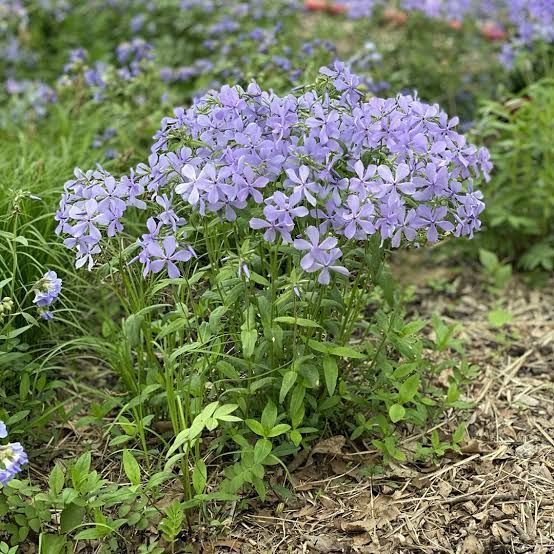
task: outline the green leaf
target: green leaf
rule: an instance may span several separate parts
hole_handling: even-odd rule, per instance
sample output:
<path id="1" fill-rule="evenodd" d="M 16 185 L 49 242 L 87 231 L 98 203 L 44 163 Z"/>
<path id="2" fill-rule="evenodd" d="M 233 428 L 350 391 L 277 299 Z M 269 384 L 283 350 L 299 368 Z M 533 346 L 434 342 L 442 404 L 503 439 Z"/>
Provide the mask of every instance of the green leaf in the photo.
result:
<path id="1" fill-rule="evenodd" d="M 261 439 L 256 442 L 254 449 L 254 464 L 261 464 L 272 451 L 272 444 L 270 440 L 265 439 Z"/>
<path id="2" fill-rule="evenodd" d="M 496 309 L 498 310 L 493 310 L 488 313 L 488 320 L 491 326 L 499 328 L 503 326 L 512 321 L 513 317 L 511 313 L 505 310 L 501 309 Z"/>
<path id="3" fill-rule="evenodd" d="M 269 438 L 271 438 L 279 436 L 287 432 L 291 429 L 290 425 L 286 424 L 276 424 L 271 430 L 268 435 Z"/>
<path id="4" fill-rule="evenodd" d="M 209 319 L 209 326 L 213 333 L 217 333 L 220 327 L 220 323 L 222 318 L 228 310 L 228 308 L 224 306 L 219 306 L 210 314 Z"/>
<path id="5" fill-rule="evenodd" d="M 466 426 L 462 421 L 457 427 L 452 436 L 452 440 L 454 444 L 460 444 L 463 440 L 465 438 L 466 432 Z"/>
<path id="6" fill-rule="evenodd" d="M 62 552 L 67 543 L 66 542 L 66 537 L 62 535 L 58 535 L 47 533 L 42 533 L 40 536 L 41 552 L 48 554 L 62 554 Z"/>
<path id="7" fill-rule="evenodd" d="M 123 462 L 123 467 L 126 475 L 132 485 L 140 485 L 141 481 L 141 472 L 140 467 L 137 461 L 133 455 L 129 450 L 125 449 L 122 456 Z"/>
<path id="8" fill-rule="evenodd" d="M 410 377 L 400 386 L 399 391 L 399 399 L 401 403 L 405 403 L 409 402 L 413 399 L 417 392 L 420 385 L 420 380 L 419 375 L 415 374 Z"/>
<path id="9" fill-rule="evenodd" d="M 264 277 L 255 272 L 251 271 L 249 279 L 255 283 L 256 283 L 265 287 L 269 287 L 270 286 L 270 282 Z"/>
<path id="10" fill-rule="evenodd" d="M 404 407 L 402 405 L 398 404 L 393 404 L 389 409 L 389 416 L 392 422 L 396 423 L 400 421 L 405 417 L 406 411 Z"/>
<path id="11" fill-rule="evenodd" d="M 410 322 L 403 327 L 401 332 L 402 336 L 410 336 L 417 333 L 423 329 L 426 325 L 425 321 L 418 320 Z"/>
<path id="12" fill-rule="evenodd" d="M 241 340 L 243 353 L 244 357 L 248 359 L 252 356 L 254 352 L 257 339 L 257 331 L 254 329 L 247 329 L 241 331 Z"/>
<path id="13" fill-rule="evenodd" d="M 226 404 L 221 406 L 220 406 L 214 411 L 213 416 L 213 417 L 217 419 L 221 419 L 235 411 L 238 407 L 238 405 L 236 404 Z"/>
<path id="14" fill-rule="evenodd" d="M 95 527 L 81 531 L 75 536 L 75 540 L 96 540 L 105 537 L 113 531 L 110 527 L 102 525 L 103 526 L 97 525 Z"/>
<path id="15" fill-rule="evenodd" d="M 201 457 L 196 462 L 193 472 L 192 479 L 194 489 L 197 494 L 203 494 L 207 481 L 207 468 L 205 463 Z"/>
<path id="16" fill-rule="evenodd" d="M 125 336 L 131 346 L 135 346 L 139 343 L 142 324 L 144 323 L 144 316 L 137 314 L 131 314 L 125 321 L 123 325 L 124 336 Z"/>
<path id="17" fill-rule="evenodd" d="M 256 434 L 262 437 L 265 437 L 266 432 L 262 424 L 259 422 L 253 419 L 249 419 L 245 420 L 246 425 Z"/>
<path id="18" fill-rule="evenodd" d="M 173 443 L 169 449 L 166 456 L 167 458 L 171 457 L 173 453 L 177 451 L 180 447 L 190 440 L 190 429 L 184 429 L 177 434 Z"/>
<path id="19" fill-rule="evenodd" d="M 291 440 L 297 448 L 300 444 L 302 440 L 302 436 L 300 432 L 296 430 L 292 430 L 294 431 L 291 431 L 290 436 Z"/>
<path id="20" fill-rule="evenodd" d="M 13 277 L 9 277 L 7 278 L 6 278 L 1 281 L 0 282 L 0 293 L 6 285 L 12 281 Z"/>
<path id="21" fill-rule="evenodd" d="M 269 400 L 266 405 L 262 413 L 261 420 L 262 425 L 266 429 L 271 429 L 275 424 L 277 417 L 277 408 L 273 402 Z"/>
<path id="22" fill-rule="evenodd" d="M 62 467 L 57 463 L 54 468 L 51 472 L 49 478 L 49 487 L 52 493 L 56 496 L 60 494 L 63 488 L 65 480 L 65 475 Z"/>
<path id="23" fill-rule="evenodd" d="M 86 452 L 81 455 L 77 461 L 71 469 L 71 477 L 73 485 L 75 489 L 79 490 L 81 482 L 85 480 L 88 476 L 90 468 L 91 462 L 91 452 Z"/>
<path id="24" fill-rule="evenodd" d="M 68 533 L 70 532 L 82 524 L 84 516 L 86 511 L 84 506 L 80 506 L 74 503 L 69 503 L 62 511 L 60 517 L 60 530 L 64 533 Z"/>
<path id="25" fill-rule="evenodd" d="M 283 376 L 279 397 L 279 403 L 283 403 L 288 393 L 296 381 L 298 376 L 296 372 L 291 370 L 286 372 Z"/>
<path id="26" fill-rule="evenodd" d="M 346 358 L 359 359 L 365 359 L 366 355 L 350 347 L 337 345 L 333 343 L 325 343 L 311 339 L 307 342 L 311 349 L 317 352 L 328 354 Z"/>
<path id="27" fill-rule="evenodd" d="M 274 319 L 274 322 L 278 323 L 282 323 L 301 326 L 301 327 L 316 328 L 322 328 L 319 324 L 311 320 L 303 318 L 296 318 L 289 316 L 282 316 Z"/>
<path id="28" fill-rule="evenodd" d="M 337 361 L 333 358 L 328 356 L 323 359 L 323 364 L 325 381 L 327 389 L 329 396 L 333 396 L 335 391 L 337 382 L 338 374 L 338 368 Z"/>
<path id="29" fill-rule="evenodd" d="M 266 488 L 264 483 L 262 479 L 255 477 L 252 480 L 255 489 L 258 495 L 262 501 L 264 501 L 266 497 Z"/>
<path id="30" fill-rule="evenodd" d="M 494 253 L 484 249 L 479 249 L 479 257 L 481 263 L 488 272 L 493 272 L 499 264 L 498 258 Z"/>
<path id="31" fill-rule="evenodd" d="M 340 346 L 331 346 L 329 349 L 329 353 L 333 355 L 346 358 L 359 359 L 365 359 L 366 355 L 350 347 L 344 346 Z"/>

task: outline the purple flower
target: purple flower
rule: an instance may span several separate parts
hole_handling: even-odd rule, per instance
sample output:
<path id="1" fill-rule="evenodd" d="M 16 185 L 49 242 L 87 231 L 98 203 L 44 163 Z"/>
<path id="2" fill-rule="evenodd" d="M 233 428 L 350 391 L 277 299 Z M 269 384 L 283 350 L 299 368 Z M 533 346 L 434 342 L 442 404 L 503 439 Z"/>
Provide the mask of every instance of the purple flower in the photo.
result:
<path id="1" fill-rule="evenodd" d="M 309 240 L 301 239 L 295 239 L 293 243 L 294 247 L 298 250 L 308 250 L 308 253 L 303 256 L 300 263 L 301 267 L 306 271 L 309 272 L 316 262 L 324 253 L 333 249 L 337 246 L 338 240 L 334 237 L 328 237 L 320 243 L 320 234 L 317 228 L 313 226 L 310 226 L 304 231 Z"/>
<path id="2" fill-rule="evenodd" d="M 363 199 L 365 199 L 370 191 L 375 190 L 375 176 L 377 168 L 375 165 L 371 164 L 365 168 L 363 163 L 361 160 L 357 160 L 354 165 L 354 170 L 357 176 L 350 178 L 349 187 L 349 191 L 358 195 Z"/>
<path id="3" fill-rule="evenodd" d="M 58 278 L 56 272 L 48 270 L 40 280 L 34 285 L 33 290 L 35 293 L 34 304 L 38 307 L 38 311 L 41 318 L 47 321 L 51 320 L 55 317 L 51 311 L 46 309 L 57 301 L 62 287 L 62 280 Z"/>
<path id="4" fill-rule="evenodd" d="M 314 194 L 316 195 L 320 192 L 321 188 L 316 182 L 310 179 L 310 170 L 307 166 L 303 165 L 296 171 L 292 169 L 287 169 L 286 173 L 289 178 L 285 180 L 284 185 L 293 187 L 293 195 L 301 200 L 305 198 L 313 207 L 317 204 L 317 200 Z"/>
<path id="5" fill-rule="evenodd" d="M 273 195 L 266 200 L 266 206 L 263 211 L 268 221 L 275 221 L 282 224 L 289 225 L 294 224 L 294 218 L 307 216 L 309 212 L 307 208 L 303 206 L 297 206 L 301 200 L 300 196 L 293 195 L 289 197 L 277 190 Z"/>
<path id="6" fill-rule="evenodd" d="M 163 239 L 162 245 L 156 242 L 149 242 L 146 248 L 149 256 L 151 259 L 149 266 L 149 270 L 154 273 L 158 273 L 167 266 L 167 271 L 170 278 L 176 278 L 180 276 L 180 271 L 174 262 L 186 262 L 196 255 L 190 246 L 180 250 L 177 250 L 179 246 L 174 236 L 168 236 Z"/>
<path id="7" fill-rule="evenodd" d="M 333 248 L 335 249 L 318 254 L 313 266 L 307 272 L 312 272 L 319 271 L 318 282 L 323 285 L 327 285 L 330 283 L 331 273 L 338 273 L 344 276 L 349 276 L 350 272 L 343 266 L 337 265 L 335 262 L 342 257 L 342 251 L 338 248 Z"/>
<path id="8" fill-rule="evenodd" d="M 245 201 L 251 197 L 257 204 L 261 204 L 263 201 L 263 196 L 259 189 L 264 189 L 269 182 L 268 177 L 259 176 L 254 172 L 250 166 L 246 166 L 241 174 L 235 173 L 233 176 L 233 181 L 237 188 L 237 198 L 241 201 Z"/>
<path id="9" fill-rule="evenodd" d="M 38 307 L 43 308 L 51 305 L 57 300 L 62 288 L 62 280 L 58 278 L 56 272 L 48 270 L 38 282 L 34 285 L 33 289 L 35 292 L 35 297 L 33 301 Z"/>
<path id="10" fill-rule="evenodd" d="M 414 177 L 414 183 L 421 188 L 413 194 L 413 198 L 417 200 L 421 200 L 425 201 L 445 196 L 448 186 L 448 178 L 449 180 L 448 168 L 445 166 L 438 168 L 435 163 L 429 163 L 425 168 L 425 177 Z"/>
<path id="11" fill-rule="evenodd" d="M 265 240 L 271 243 L 275 241 L 279 234 L 285 243 L 292 243 L 291 233 L 294 228 L 294 224 L 282 223 L 276 220 L 272 221 L 268 221 L 258 218 L 251 218 L 249 223 L 251 228 L 256 230 L 265 229 L 264 236 L 263 234 Z"/>
<path id="12" fill-rule="evenodd" d="M 23 465 L 28 463 L 27 455 L 21 444 L 18 442 L 0 445 L 0 485 L 5 486 L 21 471 Z M 0 439 L 7 437 L 8 433 L 5 425 L 3 421 L 0 421 Z"/>
<path id="13" fill-rule="evenodd" d="M 347 202 L 348 209 L 344 209 L 340 216 L 345 225 L 343 232 L 346 238 L 350 239 L 355 238 L 361 240 L 375 232 L 375 227 L 373 223 L 375 210 L 373 204 L 369 201 L 362 204 L 358 195 L 351 195 L 347 197 Z"/>
<path id="14" fill-rule="evenodd" d="M 401 214 L 399 217 L 399 221 L 392 237 L 391 243 L 392 247 L 396 248 L 399 247 L 402 239 L 402 235 L 410 242 L 414 242 L 417 236 L 417 231 L 423 224 L 417 215 L 415 210 L 413 209 L 406 212 L 404 206 L 401 210 Z"/>
<path id="15" fill-rule="evenodd" d="M 359 248 L 358 242 L 376 234 L 394 248 L 405 242 L 416 242 L 424 230 L 430 243 L 438 239 L 440 234 L 453 231 L 457 236 L 471 236 L 479 227 L 483 203 L 472 183 L 487 177 L 491 167 L 487 149 L 477 149 L 455 130 L 458 121 L 440 110 L 439 106 L 426 104 L 414 96 L 401 95 L 391 98 L 366 97 L 360 92 L 362 80 L 342 63 L 320 70 L 329 79 L 320 79 L 316 85 L 293 89 L 291 94 L 280 96 L 252 82 L 248 87 L 226 86 L 196 99 L 189 108 L 176 108 L 172 116 L 163 119 L 147 161 L 118 180 L 101 168 L 84 173 L 76 170 L 75 179 L 66 183 L 56 218 L 66 246 L 77 250 L 77 265 L 92 267 L 107 238 L 122 232 L 127 211 L 131 206 L 149 210 L 146 230 L 140 239 L 137 260 L 143 264 L 143 274 L 157 273 L 166 268 L 170 275 L 179 275 L 178 263 L 193 256 L 191 248 L 176 244 L 183 223 L 195 229 L 194 236 L 202 242 L 201 226 L 220 227 L 225 236 L 244 231 L 243 221 L 249 221 L 253 241 L 283 242 L 282 251 L 286 254 L 290 243 L 304 252 L 299 263 L 306 272 L 318 271 L 320 282 L 329 282 L 332 273 L 346 274 L 347 270 L 337 262 L 344 250 L 346 259 Z M 239 32 L 234 20 L 223 19 L 209 28 L 206 40 L 217 49 L 222 41 L 219 35 L 229 27 Z M 260 48 L 273 57 L 265 36 Z M 291 239 L 306 227 L 306 238 Z M 195 62 L 193 71 L 202 72 L 204 64 Z M 249 32 L 243 32 L 244 40 L 250 41 Z M 241 79 L 231 70 L 230 78 Z M 242 276 L 247 269 L 239 267 Z M 239 240 L 250 238 L 241 234 Z"/>
<path id="16" fill-rule="evenodd" d="M 407 164 L 402 163 L 397 166 L 395 175 L 394 177 L 389 167 L 385 165 L 378 166 L 377 171 L 383 181 L 381 185 L 376 185 L 372 190 L 376 197 L 381 198 L 390 194 L 396 194 L 400 192 L 410 195 L 415 192 L 415 186 L 411 181 L 406 179 L 410 174 L 410 170 Z"/>
<path id="17" fill-rule="evenodd" d="M 436 208 L 430 208 L 427 206 L 420 206 L 417 210 L 417 215 L 423 226 L 427 228 L 427 239 L 433 243 L 438 241 L 439 234 L 437 228 L 439 228 L 446 232 L 453 231 L 455 226 L 449 221 L 445 219 L 447 215 L 448 211 L 447 207 L 443 206 Z"/>

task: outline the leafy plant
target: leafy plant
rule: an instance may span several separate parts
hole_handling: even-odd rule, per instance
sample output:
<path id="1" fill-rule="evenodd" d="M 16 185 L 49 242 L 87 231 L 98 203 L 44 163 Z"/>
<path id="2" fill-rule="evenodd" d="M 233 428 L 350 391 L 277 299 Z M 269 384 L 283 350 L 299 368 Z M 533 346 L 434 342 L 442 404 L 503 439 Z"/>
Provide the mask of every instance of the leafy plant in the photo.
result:
<path id="1" fill-rule="evenodd" d="M 486 228 L 479 243 L 500 257 L 510 257 L 522 270 L 554 270 L 554 166 L 552 154 L 552 121 L 554 117 L 554 79 L 544 78 L 526 89 L 520 96 L 504 103 L 487 102 L 482 110 L 479 131 L 490 145 L 492 157 L 496 168 L 486 193 L 488 207 L 484 223 Z"/>

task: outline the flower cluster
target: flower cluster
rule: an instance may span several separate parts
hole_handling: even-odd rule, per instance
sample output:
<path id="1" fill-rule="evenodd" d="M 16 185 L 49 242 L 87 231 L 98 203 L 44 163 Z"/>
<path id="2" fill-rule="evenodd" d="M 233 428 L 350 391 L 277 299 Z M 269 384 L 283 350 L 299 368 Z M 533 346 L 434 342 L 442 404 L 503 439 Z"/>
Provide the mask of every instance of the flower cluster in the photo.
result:
<path id="1" fill-rule="evenodd" d="M 57 94 L 51 87 L 41 81 L 27 80 L 17 81 L 13 79 L 7 79 L 5 86 L 6 91 L 14 101 L 14 111 L 17 113 L 21 112 L 25 118 L 34 117 L 41 118 L 45 116 L 48 110 L 48 106 L 57 101 Z"/>
<path id="2" fill-rule="evenodd" d="M 5 486 L 21 471 L 23 465 L 28 463 L 27 453 L 19 442 L 5 444 L 0 446 L 0 485 Z M 0 439 L 5 439 L 8 435 L 6 427 L 3 421 L 0 421 Z"/>
<path id="3" fill-rule="evenodd" d="M 40 280 L 34 285 L 33 290 L 36 293 L 33 302 L 39 309 L 39 313 L 44 320 L 49 320 L 53 319 L 53 313 L 46 308 L 48 308 L 57 301 L 62 287 L 62 280 L 58 278 L 56 272 L 48 270 Z"/>
<path id="4" fill-rule="evenodd" d="M 136 37 L 130 41 L 119 44 L 115 50 L 116 63 L 112 64 L 102 61 L 89 62 L 88 52 L 83 48 L 78 48 L 70 51 L 67 62 L 64 66 L 64 73 L 58 78 L 58 87 L 67 87 L 82 79 L 92 93 L 93 99 L 99 102 L 104 99 L 104 94 L 110 85 L 114 85 L 122 81 L 129 81 L 143 74 L 148 62 L 154 59 L 153 46 L 141 38 Z"/>
<path id="5" fill-rule="evenodd" d="M 76 174 L 77 179 L 67 182 L 58 215 L 58 232 L 67 235 L 65 245 L 77 251 L 77 266 L 92 266 L 101 249 L 102 234 L 111 237 L 123 230 L 122 217 L 128 205 L 155 210 L 148 220 L 147 231 L 139 241 L 140 253 L 136 259 L 144 265 L 144 274 L 166 268 L 171 277 L 179 275 L 179 264 L 195 256 L 192 248 L 185 240 L 185 226 L 201 226 L 209 216 L 234 225 L 243 222 L 266 241 L 287 244 L 304 254 L 300 265 L 307 273 L 317 273 L 320 284 L 329 283 L 331 273 L 347 274 L 347 270 L 337 262 L 345 250 L 377 234 L 382 242 L 398 248 L 403 242 L 418 245 L 437 242 L 445 234 L 471 237 L 480 227 L 479 215 L 484 208 L 481 193 L 474 188 L 474 179 L 487 178 L 491 167 L 487 150 L 470 145 L 455 129 L 459 120 L 450 118 L 436 105 L 427 105 L 414 97 L 401 95 L 393 98 L 366 98 L 359 88 L 360 78 L 338 61 L 333 68 L 323 68 L 315 86 L 284 96 L 262 90 L 255 82 L 245 88 L 226 86 L 199 99 L 190 109 L 176 109 L 174 117 L 163 120 L 147 164 L 141 164 L 129 175 L 118 180 L 101 170 Z"/>
<path id="6" fill-rule="evenodd" d="M 1 0 L 0 5 L 0 63 L 3 62 L 9 65 L 16 63 L 25 63 L 28 59 L 29 55 L 20 43 L 19 35 L 26 30 L 29 22 L 29 14 L 21 0 Z"/>

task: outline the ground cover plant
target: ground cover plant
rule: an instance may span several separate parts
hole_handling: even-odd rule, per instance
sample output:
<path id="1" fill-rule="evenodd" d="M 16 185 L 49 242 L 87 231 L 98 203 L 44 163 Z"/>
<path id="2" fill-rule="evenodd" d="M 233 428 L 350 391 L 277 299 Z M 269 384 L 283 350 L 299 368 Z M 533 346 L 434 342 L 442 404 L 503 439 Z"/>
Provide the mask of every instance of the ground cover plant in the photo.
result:
<path id="1" fill-rule="evenodd" d="M 554 537 L 546 522 L 551 501 L 548 416 L 551 412 L 552 316 L 545 288 L 552 270 L 552 177 L 550 166 L 552 78 L 552 8 L 540 1 L 444 2 L 197 0 L 19 1 L 0 2 L 0 145 L 0 552 L 191 552 L 400 551 L 404 548 L 472 552 L 550 548 Z M 310 528 L 314 508 L 332 523 Z M 486 513 L 469 505 L 483 501 L 494 507 Z M 508 478 L 526 485 L 506 487 Z"/>

